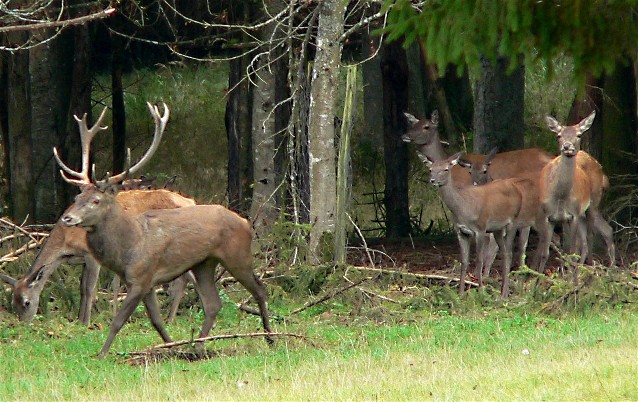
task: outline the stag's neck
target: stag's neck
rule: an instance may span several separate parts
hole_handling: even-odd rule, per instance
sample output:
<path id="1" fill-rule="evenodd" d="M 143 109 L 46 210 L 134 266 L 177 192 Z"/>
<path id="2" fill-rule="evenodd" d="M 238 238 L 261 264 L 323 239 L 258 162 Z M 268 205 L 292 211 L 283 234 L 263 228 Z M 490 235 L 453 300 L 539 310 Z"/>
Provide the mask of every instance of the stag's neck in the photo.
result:
<path id="1" fill-rule="evenodd" d="M 422 145 L 419 146 L 419 152 L 424 155 L 428 157 L 429 159 L 434 161 L 441 160 L 448 158 L 448 156 L 442 145 L 440 140 L 437 135 L 430 144 Z"/>
<path id="2" fill-rule="evenodd" d="M 141 238 L 141 229 L 139 224 L 134 215 L 127 214 L 117 203 L 113 203 L 105 214 L 102 220 L 90 230 L 87 236 L 89 247 L 93 255 L 100 263 L 118 274 L 123 274 L 124 268 L 130 263 L 131 253 L 139 243 Z"/>

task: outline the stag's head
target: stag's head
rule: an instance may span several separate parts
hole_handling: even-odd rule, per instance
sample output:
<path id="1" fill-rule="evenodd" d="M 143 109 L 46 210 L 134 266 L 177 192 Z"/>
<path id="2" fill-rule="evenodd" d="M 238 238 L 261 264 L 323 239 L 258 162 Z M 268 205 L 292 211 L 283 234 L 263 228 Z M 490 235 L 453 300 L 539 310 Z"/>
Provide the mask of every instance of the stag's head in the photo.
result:
<path id="1" fill-rule="evenodd" d="M 568 157 L 572 157 L 576 155 L 580 149 L 581 138 L 582 134 L 588 130 L 593 123 L 596 113 L 594 110 L 592 113 L 577 124 L 570 126 L 562 126 L 557 120 L 550 116 L 546 116 L 545 120 L 551 131 L 555 132 L 559 143 L 559 149 L 562 155 Z"/>
<path id="2" fill-rule="evenodd" d="M 142 158 L 134 166 L 130 167 L 130 149 L 127 156 L 127 168 L 124 172 L 111 176 L 108 172 L 104 179 L 99 181 L 89 177 L 89 158 L 91 141 L 97 132 L 106 128 L 101 125 L 106 111 L 106 107 L 92 128 L 88 128 L 86 121 L 86 113 L 82 119 L 74 116 L 79 125 L 82 147 L 82 171 L 75 171 L 62 162 L 55 147 L 54 156 L 61 168 L 60 172 L 64 180 L 69 183 L 80 187 L 81 193 L 77 195 L 72 206 L 67 209 L 61 218 L 62 225 L 84 227 L 88 231 L 104 218 L 113 204 L 121 183 L 129 177 L 138 173 L 141 169 L 150 159 L 157 149 L 169 118 L 169 108 L 164 104 L 164 112 L 161 116 L 157 106 L 146 103 L 155 122 L 155 130 L 152 143 Z"/>
<path id="3" fill-rule="evenodd" d="M 439 116 L 438 111 L 434 110 L 429 120 L 427 118 L 420 120 L 418 119 L 410 113 L 403 113 L 408 122 L 408 130 L 401 137 L 404 142 L 412 143 L 418 146 L 425 145 L 431 145 L 440 141 L 438 132 Z"/>

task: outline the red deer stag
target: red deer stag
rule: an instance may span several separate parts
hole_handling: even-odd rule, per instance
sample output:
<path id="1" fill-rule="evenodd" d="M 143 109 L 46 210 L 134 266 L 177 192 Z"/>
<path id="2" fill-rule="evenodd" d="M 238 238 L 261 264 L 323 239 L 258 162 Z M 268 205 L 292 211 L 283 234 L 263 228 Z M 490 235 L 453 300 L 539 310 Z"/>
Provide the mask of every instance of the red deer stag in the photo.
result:
<path id="1" fill-rule="evenodd" d="M 151 145 L 139 162 L 125 171 L 114 176 L 107 175 L 104 180 L 92 182 L 89 177 L 88 164 L 83 163 L 82 171 L 76 172 L 65 165 L 53 150 L 57 161 L 62 168 L 61 174 L 66 181 L 81 188 L 81 192 L 76 198 L 74 203 L 60 219 L 66 226 L 79 226 L 86 229 L 88 246 L 92 254 L 100 263 L 120 276 L 127 285 L 127 296 L 111 324 L 108 336 L 99 354 L 100 358 L 106 355 L 115 337 L 140 302 L 143 301 L 152 324 L 165 342 L 172 340 L 163 327 L 154 287 L 170 281 L 191 270 L 196 278 L 198 292 L 204 308 L 204 320 L 199 337 L 206 336 L 215 324 L 217 314 L 221 307 L 221 301 L 215 285 L 215 270 L 218 262 L 249 291 L 258 303 L 265 332 L 271 332 L 267 310 L 266 289 L 253 272 L 251 248 L 252 234 L 249 222 L 221 205 L 198 205 L 173 209 L 152 210 L 138 215 L 127 214 L 115 200 L 119 183 L 129 175 L 134 175 L 148 162 L 158 147 L 169 116 L 168 107 L 164 105 L 165 113 L 161 117 L 157 106 L 148 105 L 157 127 Z M 81 130 L 83 155 L 88 154 L 91 141 L 96 130 Z"/>
<path id="2" fill-rule="evenodd" d="M 598 162 L 585 152 L 580 150 L 581 135 L 590 128 L 595 117 L 595 110 L 578 124 L 570 126 L 563 126 L 554 118 L 545 116 L 549 129 L 556 133 L 561 153 L 541 171 L 540 199 L 545 229 L 541 236 L 538 250 L 533 266 L 539 270 L 543 270 L 549 256 L 549 245 L 555 223 L 569 223 L 571 244 L 571 251 L 579 251 L 581 264 L 590 255 L 592 232 L 593 228 L 601 234 L 606 244 L 611 267 L 615 262 L 615 247 L 613 241 L 613 230 L 601 215 L 598 209 L 602 196 L 602 192 L 610 185 Z M 573 278 L 578 279 L 576 270 Z"/>
<path id="3" fill-rule="evenodd" d="M 49 277 L 63 263 L 85 263 L 80 284 L 80 305 L 79 320 L 86 325 L 90 324 L 91 309 L 96 296 L 96 286 L 100 269 L 99 263 L 91 256 L 86 238 L 86 230 L 80 227 L 68 227 L 58 220 L 27 274 L 22 278 L 17 280 L 6 275 L 2 278 L 13 287 L 13 305 L 21 321 L 31 321 L 38 310 L 40 296 Z M 119 192 L 116 197 L 116 202 L 128 213 L 135 215 L 151 209 L 169 209 L 195 205 L 194 201 L 171 191 L 161 189 L 159 190 L 132 190 Z M 175 315 L 186 283 L 190 278 L 185 274 L 175 280 L 180 282 L 171 285 L 178 291 L 173 292 L 170 311 L 167 321 L 171 321 Z"/>
<path id="4" fill-rule="evenodd" d="M 486 249 L 488 234 L 493 233 L 503 257 L 501 295 L 506 298 L 509 293 L 509 271 L 511 266 L 513 238 L 517 228 L 529 223 L 521 221 L 522 211 L 529 209 L 526 205 L 527 201 L 521 189 L 532 185 L 528 179 L 516 178 L 499 180 L 480 186 L 467 186 L 459 189 L 452 181 L 451 168 L 457 163 L 464 153 L 460 152 L 444 160 L 432 161 L 421 155 L 421 159 L 429 165 L 432 184 L 438 186 L 444 201 L 455 217 L 455 225 L 461 253 L 461 282 L 459 291 L 463 293 L 465 286 L 465 278 L 469 263 L 470 245 L 470 238 L 474 237 L 476 245 L 477 259 L 475 270 L 481 284 L 483 275 L 487 273 L 488 267 L 483 266 L 484 256 Z"/>

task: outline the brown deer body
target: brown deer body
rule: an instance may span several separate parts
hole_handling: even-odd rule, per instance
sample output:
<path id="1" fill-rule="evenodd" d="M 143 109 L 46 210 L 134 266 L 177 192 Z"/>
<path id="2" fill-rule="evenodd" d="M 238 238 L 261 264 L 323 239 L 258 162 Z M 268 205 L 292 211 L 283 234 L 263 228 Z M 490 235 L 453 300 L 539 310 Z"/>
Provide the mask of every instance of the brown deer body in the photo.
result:
<path id="1" fill-rule="evenodd" d="M 79 173 L 67 167 L 54 152 L 56 159 L 62 168 L 62 176 L 68 182 L 82 188 L 74 203 L 60 219 L 66 226 L 79 226 L 86 229 L 89 248 L 92 254 L 100 263 L 120 276 L 127 285 L 127 296 L 111 324 L 108 336 L 99 354 L 103 357 L 108 351 L 115 337 L 140 302 L 144 303 L 152 324 L 164 341 L 171 341 L 162 324 L 157 299 L 153 288 L 157 285 L 169 282 L 190 270 L 196 278 L 198 292 L 203 305 L 204 315 L 200 336 L 206 336 L 214 325 L 221 302 L 215 283 L 215 270 L 218 262 L 249 291 L 258 303 L 264 330 L 271 332 L 268 315 L 266 289 L 253 272 L 251 247 L 252 237 L 251 227 L 247 220 L 220 205 L 199 205 L 180 208 L 155 210 L 136 215 L 126 213 L 116 201 L 117 185 L 129 175 L 134 175 L 151 157 L 157 149 L 168 119 L 168 108 L 164 104 L 165 114 L 160 117 L 158 108 L 148 104 L 156 125 L 154 138 L 150 147 L 138 163 L 126 171 L 100 182 L 91 182 L 88 172 L 88 155 L 92 138 L 99 129 L 100 120 L 90 129 L 81 123 L 83 169 Z"/>
<path id="2" fill-rule="evenodd" d="M 547 115 L 546 120 L 550 129 L 556 133 L 561 154 L 545 167 L 541 173 L 540 199 L 545 230 L 541 235 L 541 240 L 534 266 L 541 271 L 545 267 L 549 254 L 549 244 L 554 225 L 560 222 L 569 224 L 572 251 L 579 251 L 582 263 L 589 255 L 592 246 L 590 233 L 594 228 L 602 235 L 606 243 L 611 266 L 615 262 L 615 247 L 613 241 L 613 231 L 609 225 L 602 217 L 598 209 L 603 191 L 608 185 L 608 181 L 597 161 L 580 149 L 581 135 L 592 126 L 595 115 L 593 111 L 590 115 L 574 126 L 562 126 L 553 118 Z M 574 272 L 575 280 L 578 272 Z M 580 250 L 575 250 L 577 244 Z"/>
<path id="3" fill-rule="evenodd" d="M 100 268 L 99 263 L 92 257 L 87 243 L 86 230 L 80 227 L 69 227 L 58 221 L 33 263 L 29 271 L 22 279 L 14 280 L 10 283 L 13 288 L 13 305 L 16 310 L 21 321 L 30 321 L 37 312 L 40 296 L 49 277 L 62 263 L 71 262 L 85 262 L 85 267 L 82 274 L 80 291 L 81 295 L 79 319 L 85 325 L 89 325 L 92 305 L 96 295 L 96 286 Z M 128 214 L 137 214 L 152 209 L 169 209 L 195 205 L 194 201 L 171 191 L 161 189 L 159 190 L 132 190 L 119 192 L 115 200 Z M 176 292 L 171 303 L 169 321 L 173 318 L 182 295 L 180 292 Z M 179 277 L 178 281 L 187 282 L 187 277 Z M 183 284 L 177 285 L 180 290 Z"/>
<path id="4" fill-rule="evenodd" d="M 509 273 L 512 256 L 512 242 L 516 230 L 520 223 L 516 220 L 520 214 L 524 204 L 524 199 L 520 189 L 526 185 L 526 179 L 514 178 L 494 181 L 481 186 L 470 186 L 459 188 L 452 182 L 451 167 L 458 162 L 463 152 L 446 159 L 437 161 L 427 161 L 431 171 L 431 183 L 438 186 L 444 201 L 455 217 L 455 225 L 461 253 L 461 278 L 460 292 L 464 291 L 465 278 L 469 264 L 470 240 L 473 236 L 476 243 L 477 261 L 475 271 L 481 284 L 484 271 L 483 262 L 488 234 L 493 234 L 503 257 L 501 296 L 506 297 L 509 293 Z"/>

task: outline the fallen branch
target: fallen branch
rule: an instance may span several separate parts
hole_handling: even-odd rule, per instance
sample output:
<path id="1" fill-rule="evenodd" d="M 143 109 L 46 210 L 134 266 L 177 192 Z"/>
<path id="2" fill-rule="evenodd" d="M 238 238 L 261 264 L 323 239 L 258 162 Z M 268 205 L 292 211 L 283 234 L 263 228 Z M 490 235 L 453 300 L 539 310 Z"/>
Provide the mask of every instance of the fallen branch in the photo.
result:
<path id="1" fill-rule="evenodd" d="M 147 352 L 151 352 L 162 349 L 167 349 L 179 346 L 197 343 L 203 343 L 213 341 L 231 339 L 265 337 L 291 337 L 299 339 L 307 339 L 305 336 L 292 333 L 271 333 L 264 332 L 260 333 L 232 334 L 230 334 L 211 336 L 189 340 L 185 340 L 166 343 L 154 346 L 147 350 Z M 133 352 L 136 353 L 145 353 L 143 352 Z"/>
<path id="2" fill-rule="evenodd" d="M 370 296 L 373 296 L 386 301 L 397 304 L 400 304 L 400 302 L 396 300 L 390 298 L 373 292 L 368 290 L 361 287 L 357 288 L 363 293 Z"/>
<path id="3" fill-rule="evenodd" d="M 332 298 L 339 294 L 340 294 L 370 279 L 371 278 L 364 278 L 360 280 L 352 283 L 343 288 L 327 294 L 320 298 L 314 301 L 307 303 L 303 306 L 290 312 L 290 314 L 295 314 L 300 312 L 308 308 L 323 302 Z"/>
<path id="4" fill-rule="evenodd" d="M 356 266 L 352 266 L 351 268 L 362 271 L 367 271 L 378 272 L 386 274 L 399 275 L 408 276 L 421 279 L 460 282 L 460 278 L 452 277 L 436 274 L 425 274 L 413 273 L 401 271 L 385 269 L 378 268 L 362 267 Z M 466 279 L 465 284 L 471 286 L 476 287 L 480 286 L 475 282 L 469 281 Z"/>

